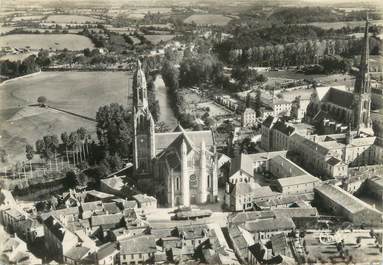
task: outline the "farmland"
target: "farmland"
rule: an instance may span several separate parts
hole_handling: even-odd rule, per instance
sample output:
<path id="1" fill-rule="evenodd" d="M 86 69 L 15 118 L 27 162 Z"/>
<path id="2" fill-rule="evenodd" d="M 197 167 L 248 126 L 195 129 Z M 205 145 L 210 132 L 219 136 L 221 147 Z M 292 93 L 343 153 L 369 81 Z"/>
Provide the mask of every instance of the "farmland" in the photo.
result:
<path id="1" fill-rule="evenodd" d="M 4 147 L 11 158 L 24 159 L 25 143 L 34 144 L 37 139 L 47 134 L 59 134 L 64 131 L 69 131 L 74 130 L 82 126 L 91 132 L 95 133 L 95 123 L 84 119 L 48 109 L 38 109 L 35 107 L 26 107 L 26 105 L 36 103 L 37 97 L 44 95 L 47 99 L 47 103 L 51 106 L 89 117 L 94 118 L 99 107 L 114 102 L 127 105 L 127 96 L 130 80 L 130 76 L 125 72 L 42 72 L 41 74 L 10 81 L 0 86 L 0 122 L 1 126 L 0 135 L 0 146 Z"/>
<path id="2" fill-rule="evenodd" d="M 329 29 L 332 28 L 336 30 L 344 27 L 348 27 L 352 28 L 357 27 L 362 27 L 365 25 L 365 21 L 344 21 L 342 22 L 318 22 L 308 23 L 308 25 L 310 25 L 318 27 L 325 29 Z M 371 23 L 369 24 L 376 25 L 383 25 L 383 20 L 374 20 L 369 22 Z"/>
<path id="3" fill-rule="evenodd" d="M 102 20 L 95 18 L 86 16 L 74 15 L 50 15 L 46 20 L 46 22 L 61 24 L 71 23 L 76 24 L 95 23 L 102 22 Z"/>
<path id="4" fill-rule="evenodd" d="M 19 48 L 42 49 L 46 49 L 61 50 L 65 48 L 69 50 L 82 50 L 86 48 L 93 48 L 94 46 L 90 39 L 84 36 L 77 35 L 73 34 L 11 34 L 13 35 L 0 36 L 0 42 L 2 47 L 8 46 L 12 48 Z"/>
<path id="5" fill-rule="evenodd" d="M 223 15 L 211 14 L 194 14 L 185 19 L 184 22 L 185 23 L 189 24 L 194 22 L 195 24 L 200 25 L 211 25 L 224 26 L 230 22 L 231 20 L 232 19 Z"/>
<path id="6" fill-rule="evenodd" d="M 15 22 L 18 21 L 36 21 L 40 20 L 45 16 L 37 15 L 35 16 L 27 16 L 15 17 L 11 20 Z"/>
<path id="7" fill-rule="evenodd" d="M 161 42 L 161 41 L 165 42 L 170 40 L 174 38 L 176 36 L 174 35 L 144 35 L 145 39 L 149 41 L 150 42 L 155 45 Z"/>

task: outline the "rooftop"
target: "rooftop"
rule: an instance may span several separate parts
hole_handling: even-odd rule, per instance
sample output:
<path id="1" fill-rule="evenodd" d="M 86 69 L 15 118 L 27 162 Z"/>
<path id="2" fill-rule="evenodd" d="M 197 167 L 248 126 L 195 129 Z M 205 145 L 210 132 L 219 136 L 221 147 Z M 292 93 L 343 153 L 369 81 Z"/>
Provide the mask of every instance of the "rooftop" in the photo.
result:
<path id="1" fill-rule="evenodd" d="M 120 254 L 126 255 L 144 253 L 152 253 L 156 252 L 156 245 L 155 238 L 152 236 L 137 236 L 139 237 L 135 237 L 124 240 L 120 242 Z"/>
<path id="2" fill-rule="evenodd" d="M 323 185 L 315 188 L 315 191 L 320 193 L 322 194 L 344 208 L 345 209 L 351 213 L 356 213 L 363 210 L 368 209 L 375 212 L 379 213 L 381 212 L 351 194 L 339 187 L 334 185 L 329 184 L 325 184 Z"/>
<path id="3" fill-rule="evenodd" d="M 259 232 L 278 231 L 283 231 L 290 230 L 296 227 L 295 226 L 295 225 L 291 218 L 283 217 L 278 217 L 274 218 L 266 219 L 261 219 L 254 221 L 250 221 L 245 223 L 244 228 L 250 232 L 255 233 Z"/>
<path id="4" fill-rule="evenodd" d="M 305 184 L 321 182 L 321 180 L 313 176 L 308 174 L 309 175 L 303 175 L 292 177 L 280 178 L 277 180 L 278 184 L 282 187 L 285 187 L 297 185 L 303 185 Z"/>

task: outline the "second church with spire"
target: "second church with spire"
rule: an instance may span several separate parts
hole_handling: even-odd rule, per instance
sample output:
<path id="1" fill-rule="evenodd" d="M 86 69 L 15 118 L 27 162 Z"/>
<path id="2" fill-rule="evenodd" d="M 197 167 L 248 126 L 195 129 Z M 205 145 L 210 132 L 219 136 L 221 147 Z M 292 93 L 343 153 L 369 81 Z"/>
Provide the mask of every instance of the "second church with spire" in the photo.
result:
<path id="1" fill-rule="evenodd" d="M 161 187 L 155 195 L 160 198 L 162 198 L 162 202 L 172 207 L 180 205 L 188 206 L 195 204 L 213 203 L 217 201 L 218 191 L 218 155 L 212 131 L 208 130 L 202 131 L 185 131 L 180 124 L 171 132 L 159 133 L 155 133 L 155 123 L 149 109 L 147 94 L 147 88 L 145 75 L 142 70 L 140 61 L 138 61 L 136 71 L 133 78 L 133 154 L 134 174 L 140 186 L 151 186 L 155 185 Z"/>

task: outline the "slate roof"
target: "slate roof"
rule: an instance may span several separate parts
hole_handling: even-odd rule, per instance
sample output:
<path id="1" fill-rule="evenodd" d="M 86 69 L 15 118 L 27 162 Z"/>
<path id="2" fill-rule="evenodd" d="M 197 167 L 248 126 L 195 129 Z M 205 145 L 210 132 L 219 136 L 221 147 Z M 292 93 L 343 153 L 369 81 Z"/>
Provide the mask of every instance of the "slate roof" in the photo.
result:
<path id="1" fill-rule="evenodd" d="M 177 229 L 178 235 L 183 235 L 185 239 L 190 239 L 201 238 L 205 236 L 209 230 L 209 229 L 207 225 L 196 225 L 192 224 L 194 225 L 183 225 L 177 226 L 176 231 Z"/>
<path id="2" fill-rule="evenodd" d="M 121 212 L 116 203 L 115 202 L 111 202 L 109 203 L 103 203 L 104 211 L 108 213 L 109 214 L 113 214 Z"/>
<path id="3" fill-rule="evenodd" d="M 335 157 L 332 157 L 328 159 L 327 162 L 329 165 L 334 166 L 340 163 L 341 162 L 343 162 Z"/>
<path id="4" fill-rule="evenodd" d="M 315 191 L 318 192 L 337 204 L 341 206 L 343 208 L 351 213 L 356 213 L 366 209 L 368 209 L 375 212 L 380 213 L 380 211 L 379 211 L 368 204 L 361 200 L 339 187 L 334 185 L 329 184 L 325 184 L 323 185 L 315 188 Z"/>
<path id="5" fill-rule="evenodd" d="M 95 201 L 91 202 L 81 203 L 81 207 L 83 212 L 90 211 L 101 211 L 103 209 L 103 205 L 101 201 Z"/>
<path id="6" fill-rule="evenodd" d="M 272 210 L 276 217 L 279 218 L 285 217 L 286 218 L 290 218 L 294 219 L 295 218 L 314 217 L 318 217 L 319 215 L 317 209 L 313 207 L 309 208 L 279 208 Z"/>
<path id="7" fill-rule="evenodd" d="M 152 236 L 137 236 L 139 237 L 135 237 L 124 240 L 120 242 L 120 254 L 125 255 L 144 253 L 152 253 L 156 252 L 156 245 L 155 238 Z"/>
<path id="8" fill-rule="evenodd" d="M 90 250 L 89 248 L 82 246 L 74 246 L 65 253 L 64 252 L 64 256 L 72 260 L 76 261 L 80 261 Z"/>
<path id="9" fill-rule="evenodd" d="M 236 196 L 246 195 L 252 193 L 256 188 L 260 188 L 260 185 L 256 183 L 239 182 L 235 184 L 231 193 L 235 195 Z"/>
<path id="10" fill-rule="evenodd" d="M 230 168 L 230 176 L 231 176 L 237 172 L 240 171 L 244 172 L 249 175 L 252 176 L 253 176 L 253 168 L 252 164 L 253 162 L 250 156 L 242 153 L 239 155 L 232 159 L 232 162 Z"/>
<path id="11" fill-rule="evenodd" d="M 191 144 L 195 147 L 200 148 L 203 139 L 205 141 L 206 149 L 208 150 L 214 145 L 214 141 L 212 132 L 209 130 L 206 131 L 178 131 L 174 132 L 156 133 L 155 136 L 156 154 L 158 155 L 159 153 L 167 148 L 177 139 L 178 139 L 180 135 L 185 134 L 186 137 L 190 140 Z"/>
<path id="12" fill-rule="evenodd" d="M 280 177 L 277 181 L 279 185 L 283 188 L 284 187 L 298 185 L 307 184 L 312 183 L 321 182 L 321 180 L 311 175 L 300 175 L 300 176 L 281 178 Z"/>
<path id="13" fill-rule="evenodd" d="M 289 230 L 295 228 L 295 225 L 291 218 L 281 217 L 276 217 L 278 218 L 268 219 L 258 219 L 260 220 L 246 222 L 244 228 L 250 232 L 254 233 L 259 232 L 277 231 L 280 230 L 280 231 Z"/>
<path id="14" fill-rule="evenodd" d="M 247 212 L 233 213 L 228 216 L 228 222 L 238 224 L 244 223 L 247 221 L 259 219 L 263 219 L 274 218 L 275 216 L 275 214 L 271 211 L 254 211 L 250 212 Z"/>
<path id="15" fill-rule="evenodd" d="M 325 97 L 325 101 L 327 101 L 334 104 L 342 107 L 351 109 L 353 102 L 353 93 L 350 91 L 343 90 L 332 87 L 328 90 L 328 91 Z"/>
<path id="16" fill-rule="evenodd" d="M 106 243 L 106 244 L 101 246 L 98 250 L 97 253 L 97 257 L 99 260 L 104 258 L 112 254 L 117 251 L 118 251 L 116 242 L 109 242 L 111 243 Z"/>
<path id="17" fill-rule="evenodd" d="M 289 247 L 287 243 L 287 239 L 285 234 L 283 233 L 279 233 L 281 234 L 276 234 L 271 236 L 270 240 L 272 245 L 273 254 L 276 255 L 285 255 L 290 256 L 292 255 Z"/>
<path id="18" fill-rule="evenodd" d="M 288 136 L 292 134 L 295 130 L 295 128 L 289 125 L 285 122 L 281 120 L 278 120 L 274 125 L 273 127 L 274 129 L 279 131 Z"/>
<path id="19" fill-rule="evenodd" d="M 93 216 L 91 217 L 91 221 L 92 227 L 103 225 L 109 225 L 118 224 L 121 220 L 123 218 L 123 214 L 121 213 L 117 213 L 117 214 L 99 215 Z"/>
<path id="20" fill-rule="evenodd" d="M 64 239 L 65 233 L 70 233 L 58 219 L 57 219 L 51 215 L 44 221 L 44 223 L 48 230 L 50 230 L 55 236 L 59 241 L 62 241 Z"/>

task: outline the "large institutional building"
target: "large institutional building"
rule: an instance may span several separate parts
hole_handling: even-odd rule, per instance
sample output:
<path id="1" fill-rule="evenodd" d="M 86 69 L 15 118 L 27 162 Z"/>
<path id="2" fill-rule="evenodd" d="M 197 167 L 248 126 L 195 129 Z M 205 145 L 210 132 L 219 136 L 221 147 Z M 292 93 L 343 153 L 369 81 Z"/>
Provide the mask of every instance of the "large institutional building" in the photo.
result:
<path id="1" fill-rule="evenodd" d="M 155 123 L 149 110 L 147 94 L 147 86 L 144 72 L 142 71 L 140 62 L 139 61 L 133 80 L 133 119 L 134 129 L 133 152 L 134 174 L 137 180 L 145 185 L 158 185 L 164 187 L 159 197 L 164 199 L 162 202 L 167 204 L 172 207 L 180 205 L 188 206 L 195 203 L 200 204 L 217 201 L 218 192 L 218 155 L 213 134 L 210 130 L 204 131 L 185 131 L 179 124 L 173 132 L 155 133 Z"/>

